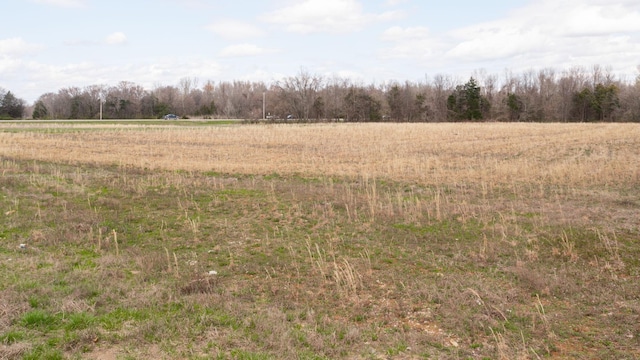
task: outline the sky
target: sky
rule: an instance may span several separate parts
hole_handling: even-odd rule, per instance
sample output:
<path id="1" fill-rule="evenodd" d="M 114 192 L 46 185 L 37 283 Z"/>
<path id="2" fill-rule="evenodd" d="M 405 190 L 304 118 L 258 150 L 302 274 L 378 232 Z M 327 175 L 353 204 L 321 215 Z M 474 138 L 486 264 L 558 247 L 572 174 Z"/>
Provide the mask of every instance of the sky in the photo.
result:
<path id="1" fill-rule="evenodd" d="M 631 81 L 640 73 L 640 0 L 445 0 L 105 0 L 2 0 L 0 5 L 0 87 L 31 104 L 41 95 L 68 87 L 83 87 L 91 85 L 116 85 L 122 81 L 133 82 L 149 90 L 159 86 L 176 85 L 184 78 L 198 79 L 198 83 L 240 80 L 274 82 L 304 71 L 327 78 L 340 77 L 367 84 L 379 84 L 391 81 L 423 82 L 439 74 L 464 80 L 478 71 L 498 75 L 550 68 L 559 72 L 578 66 L 589 68 L 598 65 L 610 69 L 620 80 Z"/>

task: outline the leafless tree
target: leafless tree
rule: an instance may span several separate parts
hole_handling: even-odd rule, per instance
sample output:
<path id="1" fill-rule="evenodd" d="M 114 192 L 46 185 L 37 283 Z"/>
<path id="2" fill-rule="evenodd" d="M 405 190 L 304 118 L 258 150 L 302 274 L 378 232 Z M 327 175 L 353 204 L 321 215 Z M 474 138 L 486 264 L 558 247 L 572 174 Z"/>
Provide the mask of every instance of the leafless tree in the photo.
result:
<path id="1" fill-rule="evenodd" d="M 318 97 L 318 93 L 323 83 L 323 78 L 318 75 L 314 75 L 303 69 L 296 76 L 288 77 L 276 83 L 276 86 L 282 99 L 287 103 L 293 115 L 301 119 L 308 120 L 312 111 L 315 102 Z"/>
<path id="2" fill-rule="evenodd" d="M 446 121 L 448 112 L 447 105 L 447 98 L 451 93 L 455 87 L 455 82 L 452 77 L 442 74 L 438 74 L 434 76 L 432 84 L 433 89 L 430 101 L 433 105 L 432 106 L 434 113 L 434 118 L 438 121 Z"/>

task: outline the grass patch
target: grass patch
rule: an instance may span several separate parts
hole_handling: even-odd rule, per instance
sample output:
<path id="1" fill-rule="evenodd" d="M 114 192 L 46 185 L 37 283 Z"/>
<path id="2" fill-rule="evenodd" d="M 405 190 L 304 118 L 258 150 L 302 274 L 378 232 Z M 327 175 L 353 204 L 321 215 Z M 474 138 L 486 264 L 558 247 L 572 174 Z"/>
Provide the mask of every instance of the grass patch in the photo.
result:
<path id="1" fill-rule="evenodd" d="M 42 310 L 33 310 L 23 314 L 20 320 L 20 325 L 26 328 L 30 329 L 34 329 L 44 331 L 49 331 L 55 329 L 59 326 L 61 322 L 59 317 Z"/>
<path id="2" fill-rule="evenodd" d="M 365 176 L 309 176 L 273 171 L 239 176 L 217 171 L 174 171 L 127 166 L 3 159 L 0 180 L 0 338 L 0 358 L 94 358 L 100 351 L 114 349 L 118 358 L 252 359 L 409 358 L 544 358 L 565 357 L 638 358 L 640 303 L 636 292 L 640 285 L 640 233 L 634 220 L 639 188 L 624 183 L 547 185 L 535 182 L 487 183 L 444 181 L 438 184 L 419 184 L 401 179 L 375 179 Z"/>
<path id="3" fill-rule="evenodd" d="M 11 345 L 17 342 L 24 340 L 26 337 L 25 333 L 21 331 L 11 330 L 1 335 L 0 336 L 0 343 L 4 344 L 5 345 Z"/>

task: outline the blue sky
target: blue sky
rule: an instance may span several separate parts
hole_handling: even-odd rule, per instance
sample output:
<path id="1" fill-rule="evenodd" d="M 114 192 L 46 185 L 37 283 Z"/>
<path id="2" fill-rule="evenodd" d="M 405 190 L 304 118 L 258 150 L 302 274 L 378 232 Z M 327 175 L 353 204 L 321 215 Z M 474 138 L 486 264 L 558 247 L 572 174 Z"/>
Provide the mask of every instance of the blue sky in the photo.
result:
<path id="1" fill-rule="evenodd" d="M 114 85 L 121 81 L 130 81 L 150 89 L 162 85 L 177 85 L 181 78 L 197 78 L 201 84 L 208 80 L 245 80 L 270 82 L 294 75 L 302 69 L 328 77 L 339 76 L 365 83 L 380 83 L 392 80 L 422 81 L 437 74 L 449 75 L 464 80 L 479 69 L 500 76 L 507 70 L 517 73 L 533 69 L 553 68 L 560 72 L 573 66 L 607 66 L 620 78 L 630 81 L 637 76 L 640 63 L 640 0 L 523 0 L 501 1 L 450 0 L 444 1 L 412 0 L 63 0 L 3 0 L 0 6 L 0 87 L 31 103 L 46 92 L 57 92 L 60 88 L 101 84 Z"/>

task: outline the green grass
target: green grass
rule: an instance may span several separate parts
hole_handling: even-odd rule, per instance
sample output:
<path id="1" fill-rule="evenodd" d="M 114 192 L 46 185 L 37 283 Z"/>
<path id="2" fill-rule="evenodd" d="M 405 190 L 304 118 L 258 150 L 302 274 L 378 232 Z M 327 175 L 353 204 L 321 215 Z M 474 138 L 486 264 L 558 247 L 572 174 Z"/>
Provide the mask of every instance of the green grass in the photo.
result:
<path id="1" fill-rule="evenodd" d="M 0 176 L 0 308 L 4 314 L 0 324 L 0 359 L 62 359 L 91 358 L 108 349 L 122 358 L 254 359 L 417 358 L 521 358 L 568 357 L 637 358 L 640 316 L 640 232 L 626 217 L 611 214 L 630 214 L 637 202 L 617 200 L 639 197 L 638 189 L 608 187 L 604 198 L 597 189 L 540 192 L 539 187 L 495 190 L 485 194 L 469 185 L 463 191 L 450 184 L 408 192 L 413 185 L 386 180 L 376 183 L 377 198 L 358 178 L 321 179 L 279 175 L 233 177 L 235 181 L 223 182 L 228 175 L 215 173 L 171 172 L 2 160 L 11 163 L 12 173 Z M 595 220 L 572 216 L 572 210 L 584 208 L 586 191 Z"/>
<path id="2" fill-rule="evenodd" d="M 44 331 L 49 331 L 57 328 L 61 322 L 59 317 L 42 310 L 33 310 L 23 314 L 19 322 L 22 327 L 29 329 L 34 329 Z"/>
<path id="3" fill-rule="evenodd" d="M 62 351 L 53 347 L 41 345 L 36 347 L 25 354 L 20 358 L 23 360 L 61 360 L 66 359 Z"/>
<path id="4" fill-rule="evenodd" d="M 10 345 L 23 340 L 26 338 L 25 333 L 21 331 L 12 330 L 0 335 L 0 343 L 4 344 L 5 345 Z"/>

